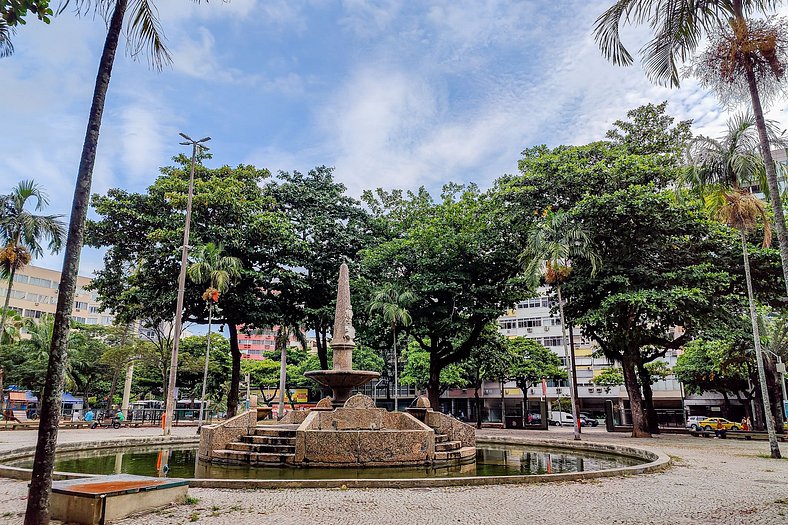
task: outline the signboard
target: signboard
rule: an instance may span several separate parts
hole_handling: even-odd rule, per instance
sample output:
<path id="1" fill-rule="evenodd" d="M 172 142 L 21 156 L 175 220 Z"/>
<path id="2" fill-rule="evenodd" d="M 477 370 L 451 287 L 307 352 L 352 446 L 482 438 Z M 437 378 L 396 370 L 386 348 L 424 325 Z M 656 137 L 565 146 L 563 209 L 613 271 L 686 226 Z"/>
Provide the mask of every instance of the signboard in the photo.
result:
<path id="1" fill-rule="evenodd" d="M 308 389 L 289 389 L 290 394 L 292 399 L 294 403 L 308 403 Z M 279 392 L 275 389 L 266 389 L 262 391 L 266 399 L 270 399 L 272 396 L 276 396 L 274 401 L 278 401 L 279 397 Z M 290 398 L 286 394 L 285 398 L 285 402 L 288 403 Z M 262 402 L 262 399 L 258 399 L 259 402 Z"/>

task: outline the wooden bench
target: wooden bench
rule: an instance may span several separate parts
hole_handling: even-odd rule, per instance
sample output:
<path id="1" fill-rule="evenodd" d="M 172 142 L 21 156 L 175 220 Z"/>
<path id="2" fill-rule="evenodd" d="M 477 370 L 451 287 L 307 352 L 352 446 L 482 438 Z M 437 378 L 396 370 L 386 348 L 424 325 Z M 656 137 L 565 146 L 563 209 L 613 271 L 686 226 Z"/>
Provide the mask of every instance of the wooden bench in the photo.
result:
<path id="1" fill-rule="evenodd" d="M 127 475 L 124 474 L 53 482 L 50 503 L 51 517 L 65 522 L 92 525 L 103 524 L 135 514 L 140 514 L 164 507 L 174 503 L 184 503 L 188 488 L 188 480 Z"/>

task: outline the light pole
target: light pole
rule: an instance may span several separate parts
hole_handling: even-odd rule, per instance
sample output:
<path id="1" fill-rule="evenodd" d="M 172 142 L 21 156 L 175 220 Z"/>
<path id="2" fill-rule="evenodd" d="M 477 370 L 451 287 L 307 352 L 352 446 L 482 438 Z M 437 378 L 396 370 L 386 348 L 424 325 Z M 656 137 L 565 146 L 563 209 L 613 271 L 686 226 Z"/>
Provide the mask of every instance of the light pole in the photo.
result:
<path id="1" fill-rule="evenodd" d="M 165 410 L 162 423 L 163 435 L 170 435 L 176 402 L 175 397 L 179 343 L 182 326 L 182 317 L 188 256 L 188 248 L 192 207 L 195 165 L 198 148 L 205 150 L 209 149 L 201 143 L 209 141 L 211 137 L 205 137 L 196 141 L 183 133 L 178 134 L 187 141 L 179 143 L 183 145 L 192 145 L 192 152 L 185 223 L 181 259 L 181 266 L 179 275 L 174 328 L 174 337 Z"/>

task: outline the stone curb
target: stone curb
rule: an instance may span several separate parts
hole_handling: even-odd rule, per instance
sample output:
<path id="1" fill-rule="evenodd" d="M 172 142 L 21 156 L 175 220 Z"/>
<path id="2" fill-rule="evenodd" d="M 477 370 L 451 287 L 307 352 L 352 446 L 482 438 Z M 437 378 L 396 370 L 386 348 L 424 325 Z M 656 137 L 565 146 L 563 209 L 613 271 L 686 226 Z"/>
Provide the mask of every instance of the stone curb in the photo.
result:
<path id="1" fill-rule="evenodd" d="M 307 488 L 425 488 L 534 483 L 564 481 L 574 481 L 657 472 L 667 467 L 671 461 L 669 456 L 657 450 L 593 442 L 527 438 L 520 436 L 491 436 L 476 439 L 478 443 L 524 445 L 547 448 L 599 452 L 646 460 L 644 464 L 593 471 L 535 475 L 455 477 L 449 478 L 376 479 L 279 480 L 237 479 L 189 479 L 189 486 L 193 488 L 254 489 Z M 81 451 L 136 446 L 171 444 L 198 444 L 200 439 L 196 436 L 157 436 L 159 437 L 132 438 L 94 442 L 62 444 L 56 448 L 60 451 Z M 0 477 L 24 480 L 30 480 L 31 469 L 2 465 L 5 461 L 31 457 L 35 452 L 35 447 L 27 447 L 10 452 L 0 453 Z M 53 479 L 66 479 L 100 477 L 92 474 L 57 472 L 53 474 Z"/>

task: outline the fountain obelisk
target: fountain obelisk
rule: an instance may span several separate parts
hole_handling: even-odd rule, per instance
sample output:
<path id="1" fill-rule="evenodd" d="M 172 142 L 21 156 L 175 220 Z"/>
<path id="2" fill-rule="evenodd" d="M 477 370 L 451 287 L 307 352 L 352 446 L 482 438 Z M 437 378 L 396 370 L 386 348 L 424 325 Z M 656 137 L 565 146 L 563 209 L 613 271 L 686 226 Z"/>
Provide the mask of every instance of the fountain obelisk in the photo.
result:
<path id="1" fill-rule="evenodd" d="M 343 405 L 354 388 L 365 384 L 371 380 L 380 376 L 379 372 L 352 369 L 352 356 L 354 345 L 355 332 L 352 322 L 353 315 L 350 294 L 348 266 L 342 262 L 340 269 L 335 314 L 335 321 L 330 344 L 333 352 L 333 365 L 332 370 L 321 370 L 306 372 L 304 375 L 332 389 L 332 405 L 336 407 Z"/>

